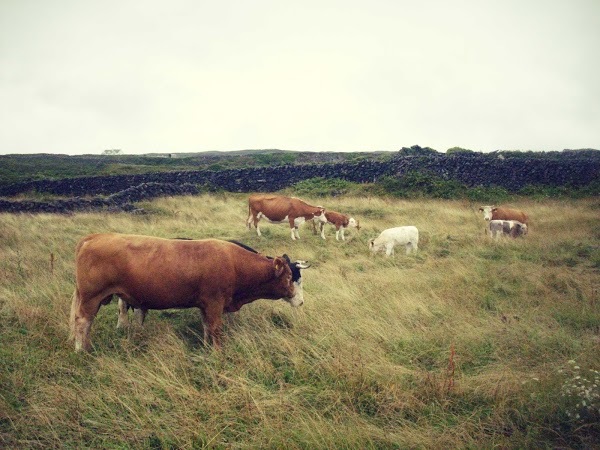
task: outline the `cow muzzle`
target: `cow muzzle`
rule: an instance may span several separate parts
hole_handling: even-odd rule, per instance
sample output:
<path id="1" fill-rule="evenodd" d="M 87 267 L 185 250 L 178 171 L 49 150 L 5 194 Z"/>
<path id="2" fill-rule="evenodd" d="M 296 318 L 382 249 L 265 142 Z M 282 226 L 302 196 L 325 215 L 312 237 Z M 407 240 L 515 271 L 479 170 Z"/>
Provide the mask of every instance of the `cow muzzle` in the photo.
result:
<path id="1" fill-rule="evenodd" d="M 290 297 L 286 297 L 284 300 L 288 302 L 291 306 L 296 307 L 302 306 L 304 302 L 303 295 L 303 291 L 302 284 L 299 280 L 299 282 L 293 282 L 293 295 Z"/>

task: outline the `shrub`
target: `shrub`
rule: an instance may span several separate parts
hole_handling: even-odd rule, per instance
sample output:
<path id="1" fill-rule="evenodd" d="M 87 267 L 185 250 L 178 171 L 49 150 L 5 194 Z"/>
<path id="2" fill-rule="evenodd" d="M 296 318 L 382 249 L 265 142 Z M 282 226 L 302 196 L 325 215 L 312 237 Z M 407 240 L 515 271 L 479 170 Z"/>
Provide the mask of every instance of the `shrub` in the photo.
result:
<path id="1" fill-rule="evenodd" d="M 495 186 L 489 187 L 477 187 L 471 188 L 467 191 L 466 195 L 468 199 L 475 202 L 494 203 L 500 203 L 508 201 L 510 199 L 511 195 L 507 190 L 501 187 Z"/>
<path id="2" fill-rule="evenodd" d="M 462 147 L 452 147 L 446 151 L 446 155 L 459 154 L 475 154 L 475 152 L 473 150 L 461 148 Z"/>
<path id="3" fill-rule="evenodd" d="M 414 171 L 408 173 L 401 177 L 382 177 L 377 183 L 380 187 L 383 193 L 397 197 L 415 198 L 416 197 L 428 197 L 448 199 L 454 199 L 464 197 L 467 190 L 466 186 L 455 180 L 445 180 L 434 175 L 428 172 L 418 172 Z"/>
<path id="4" fill-rule="evenodd" d="M 262 153 L 258 154 L 252 155 L 252 158 L 260 165 L 267 165 L 265 166 L 273 165 L 277 165 L 292 164 L 297 160 L 297 155 L 293 153 Z"/>
<path id="5" fill-rule="evenodd" d="M 299 195 L 323 197 L 326 196 L 337 196 L 346 194 L 359 189 L 358 185 L 349 181 L 337 178 L 328 179 L 320 177 L 317 177 L 301 181 L 293 185 L 293 189 L 294 193 Z"/>

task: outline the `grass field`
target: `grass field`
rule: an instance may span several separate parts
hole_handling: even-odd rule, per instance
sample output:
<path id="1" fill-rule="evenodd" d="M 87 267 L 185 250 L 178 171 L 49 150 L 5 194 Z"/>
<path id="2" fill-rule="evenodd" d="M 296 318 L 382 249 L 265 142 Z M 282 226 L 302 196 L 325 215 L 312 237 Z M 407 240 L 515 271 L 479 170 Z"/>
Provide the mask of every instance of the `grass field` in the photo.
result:
<path id="1" fill-rule="evenodd" d="M 600 202 L 598 198 L 572 201 L 520 200 L 510 205 L 526 210 L 533 220 L 527 238 L 494 242 L 487 238 L 477 204 L 455 201 L 344 197 L 305 199 L 359 218 L 362 231 L 349 230 L 346 242 L 337 242 L 331 227 L 324 242 L 306 226 L 300 229 L 301 241 L 292 242 L 286 225 L 261 224 L 262 238 L 245 228 L 247 195 L 217 194 L 195 197 L 164 198 L 141 204 L 148 214 L 0 215 L 0 447 L 11 448 L 459 448 L 592 448 L 600 443 L 600 336 Z M 282 301 L 258 300 L 226 319 L 223 351 L 215 352 L 201 345 L 201 323 L 196 310 L 150 311 L 145 325 L 118 332 L 116 302 L 101 308 L 92 328 L 92 353 L 76 354 L 69 340 L 68 317 L 74 285 L 73 253 L 77 240 L 89 233 L 107 231 L 174 237 L 237 239 L 269 255 L 287 255 L 313 263 L 303 276 L 305 305 L 295 310 Z M 398 250 L 393 258 L 368 254 L 368 240 L 387 227 L 416 224 L 421 236 L 418 254 L 407 256 Z"/>

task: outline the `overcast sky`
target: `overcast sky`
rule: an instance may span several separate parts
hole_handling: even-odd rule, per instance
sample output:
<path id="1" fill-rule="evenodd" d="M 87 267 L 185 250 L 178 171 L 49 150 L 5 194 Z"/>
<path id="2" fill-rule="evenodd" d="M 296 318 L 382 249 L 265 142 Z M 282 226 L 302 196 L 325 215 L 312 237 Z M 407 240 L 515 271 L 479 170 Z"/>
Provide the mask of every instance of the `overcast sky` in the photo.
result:
<path id="1" fill-rule="evenodd" d="M 393 151 L 416 144 L 442 151 L 457 146 L 483 152 L 501 149 L 542 150 L 600 147 L 600 0 L 356 0 L 239 0 L 101 0 L 0 0 L 0 154 L 24 153 L 100 154 L 103 150 L 118 148 L 128 154 L 271 148 L 308 151 Z"/>

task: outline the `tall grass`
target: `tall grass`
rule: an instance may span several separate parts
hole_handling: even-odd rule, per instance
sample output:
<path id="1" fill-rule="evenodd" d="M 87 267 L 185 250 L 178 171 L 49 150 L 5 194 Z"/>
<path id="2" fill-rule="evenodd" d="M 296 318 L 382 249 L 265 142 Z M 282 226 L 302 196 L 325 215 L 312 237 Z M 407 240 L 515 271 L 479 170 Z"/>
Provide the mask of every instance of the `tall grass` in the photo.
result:
<path id="1" fill-rule="evenodd" d="M 581 370 L 600 369 L 600 308 L 598 294 L 600 259 L 599 203 L 597 199 L 570 201 L 520 201 L 512 205 L 527 210 L 533 223 L 527 238 L 495 242 L 487 238 L 478 205 L 467 201 L 405 200 L 345 196 L 305 199 L 350 214 L 361 221 L 361 231 L 349 230 L 346 242 L 335 242 L 333 228 L 326 229 L 326 242 L 303 226 L 300 241 L 292 242 L 286 226 L 261 223 L 263 238 L 246 229 L 247 200 L 245 195 L 215 194 L 161 199 L 141 204 L 148 214 L 0 215 L 0 446 L 19 448 L 287 448 L 590 447 L 599 441 L 598 412 L 573 415 L 573 396 L 564 392 L 566 372 L 558 372 L 574 360 Z M 87 233 L 107 231 L 174 237 L 237 239 L 267 254 L 310 260 L 313 267 L 304 271 L 305 306 L 294 310 L 283 302 L 257 301 L 226 317 L 224 349 L 216 353 L 201 346 L 201 323 L 195 310 L 150 311 L 145 326 L 116 331 L 117 310 L 114 303 L 101 308 L 92 328 L 93 353 L 76 355 L 68 338 L 68 316 L 74 284 L 73 250 L 77 241 Z M 416 256 L 369 255 L 367 241 L 389 226 L 416 225 L 422 238 Z"/>

